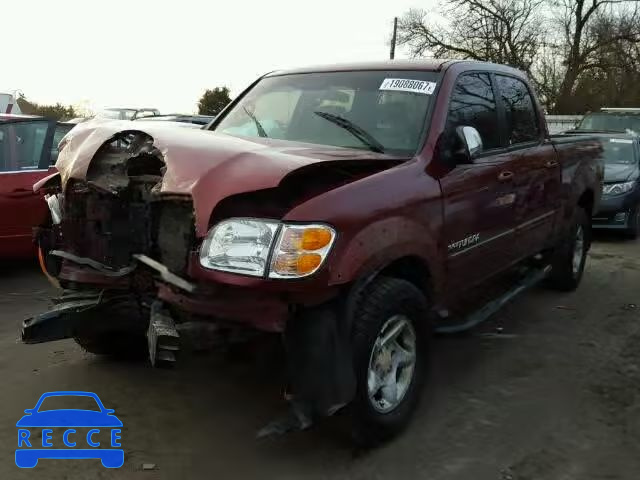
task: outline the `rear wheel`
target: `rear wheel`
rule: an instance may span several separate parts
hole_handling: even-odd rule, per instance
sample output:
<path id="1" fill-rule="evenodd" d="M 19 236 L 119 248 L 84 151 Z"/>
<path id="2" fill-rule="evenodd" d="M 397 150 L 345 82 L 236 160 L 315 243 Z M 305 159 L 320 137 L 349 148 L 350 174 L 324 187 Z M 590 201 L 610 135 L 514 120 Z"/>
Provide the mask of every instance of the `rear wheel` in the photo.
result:
<path id="1" fill-rule="evenodd" d="M 572 224 L 567 235 L 556 247 L 551 256 L 551 265 L 552 269 L 550 274 L 548 283 L 553 288 L 564 291 L 571 291 L 577 288 L 581 280 L 584 270 L 588 250 L 590 245 L 591 237 L 591 223 L 586 211 L 582 208 L 576 208 Z"/>
<path id="2" fill-rule="evenodd" d="M 625 232 L 626 236 L 631 239 L 637 239 L 640 235 L 640 205 L 638 205 L 629 212 L 628 227 Z"/>
<path id="3" fill-rule="evenodd" d="M 361 296 L 354 315 L 353 336 L 354 360 L 357 382 L 356 398 L 351 405 L 354 441 L 363 446 L 372 446 L 391 438 L 402 430 L 411 418 L 418 403 L 424 378 L 429 335 L 427 302 L 423 294 L 412 284 L 404 280 L 389 278 L 379 278 Z"/>

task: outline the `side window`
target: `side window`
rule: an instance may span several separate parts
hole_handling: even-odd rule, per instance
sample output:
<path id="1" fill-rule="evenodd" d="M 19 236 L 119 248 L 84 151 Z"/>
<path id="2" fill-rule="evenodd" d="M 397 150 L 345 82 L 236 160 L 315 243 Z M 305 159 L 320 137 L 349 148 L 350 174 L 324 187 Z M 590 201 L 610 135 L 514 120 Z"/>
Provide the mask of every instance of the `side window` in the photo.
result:
<path id="1" fill-rule="evenodd" d="M 155 116 L 155 115 L 154 111 L 148 110 L 140 110 L 135 114 L 135 118 L 143 118 L 148 117 Z"/>
<path id="2" fill-rule="evenodd" d="M 534 103 L 528 88 L 525 83 L 518 79 L 500 75 L 496 75 L 498 89 L 505 111 L 505 119 L 507 128 L 509 145 L 539 140 L 540 134 L 539 125 L 537 121 Z"/>
<path id="3" fill-rule="evenodd" d="M 44 145 L 49 127 L 48 122 L 17 122 L 13 123 L 6 123 L 0 127 L 0 171 L 19 171 L 38 170 Z"/>
<path id="4" fill-rule="evenodd" d="M 484 150 L 500 147 L 500 140 L 496 103 L 490 80 L 489 73 L 470 73 L 458 78 L 452 97 L 448 113 L 447 128 L 452 130 L 459 126 L 470 126 L 475 128 L 479 133 L 482 139 Z"/>

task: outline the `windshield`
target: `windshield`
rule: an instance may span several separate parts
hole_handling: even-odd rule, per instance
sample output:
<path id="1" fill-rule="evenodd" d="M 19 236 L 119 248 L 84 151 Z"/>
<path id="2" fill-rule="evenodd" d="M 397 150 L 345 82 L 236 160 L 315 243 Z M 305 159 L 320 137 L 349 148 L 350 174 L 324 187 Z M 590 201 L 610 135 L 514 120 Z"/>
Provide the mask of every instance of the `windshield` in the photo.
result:
<path id="1" fill-rule="evenodd" d="M 639 160 L 635 159 L 633 141 L 630 139 L 610 138 L 603 140 L 604 156 L 604 160 L 606 164 L 626 164 L 630 165 L 635 163 Z"/>
<path id="2" fill-rule="evenodd" d="M 640 133 L 640 114 L 623 114 L 601 113 L 595 113 L 584 116 L 577 129 L 580 130 L 603 131 L 612 131 L 632 133 Z"/>
<path id="3" fill-rule="evenodd" d="M 426 115 L 439 75 L 433 72 L 405 71 L 358 71 L 285 75 L 265 78 L 241 99 L 216 127 L 216 131 L 236 136 L 263 137 L 407 155 L 412 155 L 417 151 L 424 128 Z"/>

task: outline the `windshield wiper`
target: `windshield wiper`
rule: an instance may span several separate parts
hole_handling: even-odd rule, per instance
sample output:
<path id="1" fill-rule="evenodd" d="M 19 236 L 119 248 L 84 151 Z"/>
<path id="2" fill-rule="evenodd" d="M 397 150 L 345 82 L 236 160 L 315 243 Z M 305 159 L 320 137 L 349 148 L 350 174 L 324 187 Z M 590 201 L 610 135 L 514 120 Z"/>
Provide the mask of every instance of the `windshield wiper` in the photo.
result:
<path id="1" fill-rule="evenodd" d="M 364 144 L 372 151 L 379 153 L 384 153 L 385 151 L 384 146 L 371 135 L 363 129 L 349 120 L 337 115 L 325 112 L 318 111 L 314 111 L 315 114 L 335 124 L 344 129 L 360 140 Z"/>
<path id="2" fill-rule="evenodd" d="M 250 112 L 247 108 L 243 106 L 244 111 L 254 123 L 256 127 L 259 136 L 262 137 L 268 138 L 268 136 L 266 132 L 262 126 L 253 113 Z"/>

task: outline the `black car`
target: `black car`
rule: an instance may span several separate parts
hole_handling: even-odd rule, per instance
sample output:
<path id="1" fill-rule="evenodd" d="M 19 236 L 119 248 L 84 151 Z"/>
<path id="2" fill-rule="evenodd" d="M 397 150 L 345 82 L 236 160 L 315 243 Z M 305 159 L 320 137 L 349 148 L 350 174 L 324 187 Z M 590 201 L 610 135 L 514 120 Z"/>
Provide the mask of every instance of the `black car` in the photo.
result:
<path id="1" fill-rule="evenodd" d="M 605 171 L 603 194 L 599 210 L 593 217 L 593 228 L 618 229 L 634 239 L 640 235 L 640 138 L 632 135 L 612 134 L 600 135 L 604 151 Z"/>

